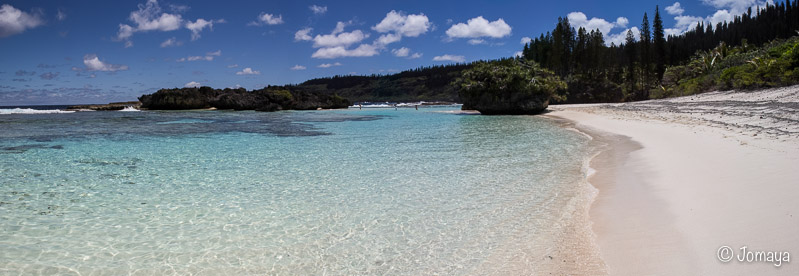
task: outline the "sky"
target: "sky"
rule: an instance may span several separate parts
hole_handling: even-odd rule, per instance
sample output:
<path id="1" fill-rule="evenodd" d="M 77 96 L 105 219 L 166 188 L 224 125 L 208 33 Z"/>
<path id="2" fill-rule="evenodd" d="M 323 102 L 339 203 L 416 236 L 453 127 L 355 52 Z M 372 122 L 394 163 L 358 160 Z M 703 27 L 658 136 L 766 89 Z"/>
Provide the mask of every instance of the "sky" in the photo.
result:
<path id="1" fill-rule="evenodd" d="M 389 74 L 418 67 L 510 57 L 519 54 L 525 41 L 553 29 L 559 17 L 568 17 L 573 26 L 601 30 L 608 44 L 621 42 L 628 29 L 638 34 L 644 12 L 648 13 L 651 23 L 656 5 L 660 8 L 667 34 L 679 34 L 695 26 L 697 22 L 718 23 L 767 2 L 760 0 L 606 1 L 581 0 L 567 1 L 482 1 L 472 0 L 450 1 L 216 1 L 160 0 L 0 1 L 0 106 L 99 103 L 135 100 L 139 95 L 153 93 L 161 88 L 201 86 L 259 89 L 267 85 L 297 84 L 312 78 L 351 74 L 356 75 Z"/>

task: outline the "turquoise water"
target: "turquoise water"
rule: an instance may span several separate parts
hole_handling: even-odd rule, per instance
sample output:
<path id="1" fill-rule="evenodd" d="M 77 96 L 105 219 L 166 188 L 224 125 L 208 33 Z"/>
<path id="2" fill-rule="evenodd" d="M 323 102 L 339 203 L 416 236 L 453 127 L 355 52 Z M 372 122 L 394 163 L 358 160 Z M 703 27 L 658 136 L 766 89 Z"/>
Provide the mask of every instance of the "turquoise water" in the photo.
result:
<path id="1" fill-rule="evenodd" d="M 134 112 L 80 112 L 65 114 L 0 114 L 0 272 L 31 274 L 209 274 L 372 275 L 481 274 L 502 271 L 534 271 L 546 265 L 544 256 L 568 238 L 566 228 L 586 204 L 585 161 L 593 151 L 586 136 L 562 127 L 549 119 L 529 116 L 484 116 L 460 115 L 450 108 L 338 110 L 265 113 L 244 111 Z"/>

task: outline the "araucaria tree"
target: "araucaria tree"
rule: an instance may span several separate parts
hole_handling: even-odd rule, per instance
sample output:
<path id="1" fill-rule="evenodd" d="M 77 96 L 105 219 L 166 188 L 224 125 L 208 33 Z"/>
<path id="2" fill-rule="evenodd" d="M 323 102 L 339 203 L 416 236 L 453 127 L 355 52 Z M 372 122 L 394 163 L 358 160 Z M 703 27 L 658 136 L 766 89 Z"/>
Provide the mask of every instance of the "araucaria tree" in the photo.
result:
<path id="1" fill-rule="evenodd" d="M 648 99 L 649 95 L 648 94 L 650 77 L 651 75 L 651 34 L 649 24 L 648 17 L 646 13 L 644 13 L 643 20 L 641 27 L 640 36 L 640 55 L 641 77 L 641 88 L 640 92 L 636 98 L 638 100 L 643 100 Z"/>
<path id="2" fill-rule="evenodd" d="M 656 79 L 657 82 L 660 83 L 662 79 L 663 75 L 665 71 L 665 62 L 666 58 L 665 47 L 665 43 L 666 43 L 664 31 L 663 24 L 659 11 L 659 7 L 656 5 L 655 17 L 653 23 L 653 41 L 654 51 Z"/>

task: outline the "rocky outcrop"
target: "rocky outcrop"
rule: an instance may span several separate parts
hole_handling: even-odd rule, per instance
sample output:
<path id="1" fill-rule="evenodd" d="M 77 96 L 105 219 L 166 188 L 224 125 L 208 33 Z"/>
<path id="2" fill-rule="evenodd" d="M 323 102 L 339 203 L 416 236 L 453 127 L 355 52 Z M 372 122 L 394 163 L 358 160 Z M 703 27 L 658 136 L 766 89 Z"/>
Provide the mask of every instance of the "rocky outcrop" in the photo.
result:
<path id="1" fill-rule="evenodd" d="M 459 92 L 463 103 L 462 110 L 476 110 L 485 115 L 530 115 L 542 113 L 548 106 L 550 99 L 556 96 L 555 92 L 565 90 L 567 85 L 550 71 L 542 68 L 534 63 L 529 63 L 519 60 L 510 59 L 491 62 L 478 62 L 471 68 L 463 71 L 463 76 L 454 84 L 460 88 Z"/>
<path id="2" fill-rule="evenodd" d="M 65 110 L 72 111 L 82 111 L 86 110 L 101 111 L 116 111 L 121 110 L 127 107 L 139 108 L 143 104 L 138 101 L 132 101 L 130 102 L 117 102 L 106 104 L 79 105 L 70 106 Z"/>
<path id="3" fill-rule="evenodd" d="M 533 97 L 517 98 L 513 97 L 503 98 L 498 98 L 486 97 L 471 103 L 462 109 L 467 110 L 477 110 L 483 115 L 533 115 L 541 113 L 549 106 L 549 96 L 544 97 Z"/>
<path id="4" fill-rule="evenodd" d="M 249 91 L 242 89 L 214 89 L 209 87 L 162 89 L 152 94 L 142 95 L 139 99 L 142 104 L 142 108 L 157 110 L 175 110 L 208 108 L 242 110 L 270 111 L 289 110 L 306 110 L 348 108 L 350 101 L 336 95 L 329 95 L 321 93 L 298 90 L 293 87 L 279 87 L 275 86 L 257 90 Z"/>

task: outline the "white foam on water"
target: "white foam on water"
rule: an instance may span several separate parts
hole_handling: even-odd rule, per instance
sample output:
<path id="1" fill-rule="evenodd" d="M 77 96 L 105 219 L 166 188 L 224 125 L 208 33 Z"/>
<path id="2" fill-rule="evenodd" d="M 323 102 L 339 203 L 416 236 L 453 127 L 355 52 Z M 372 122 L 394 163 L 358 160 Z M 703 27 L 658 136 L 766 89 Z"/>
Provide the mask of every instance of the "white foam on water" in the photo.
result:
<path id="1" fill-rule="evenodd" d="M 123 109 L 118 111 L 125 112 L 138 112 L 142 110 L 136 109 L 136 108 L 132 106 L 128 106 Z"/>
<path id="2" fill-rule="evenodd" d="M 48 114 L 69 113 L 73 113 L 76 111 L 68 111 L 55 109 L 49 110 L 40 110 L 28 108 L 14 108 L 12 109 L 0 109 L 0 115 L 9 114 Z"/>

